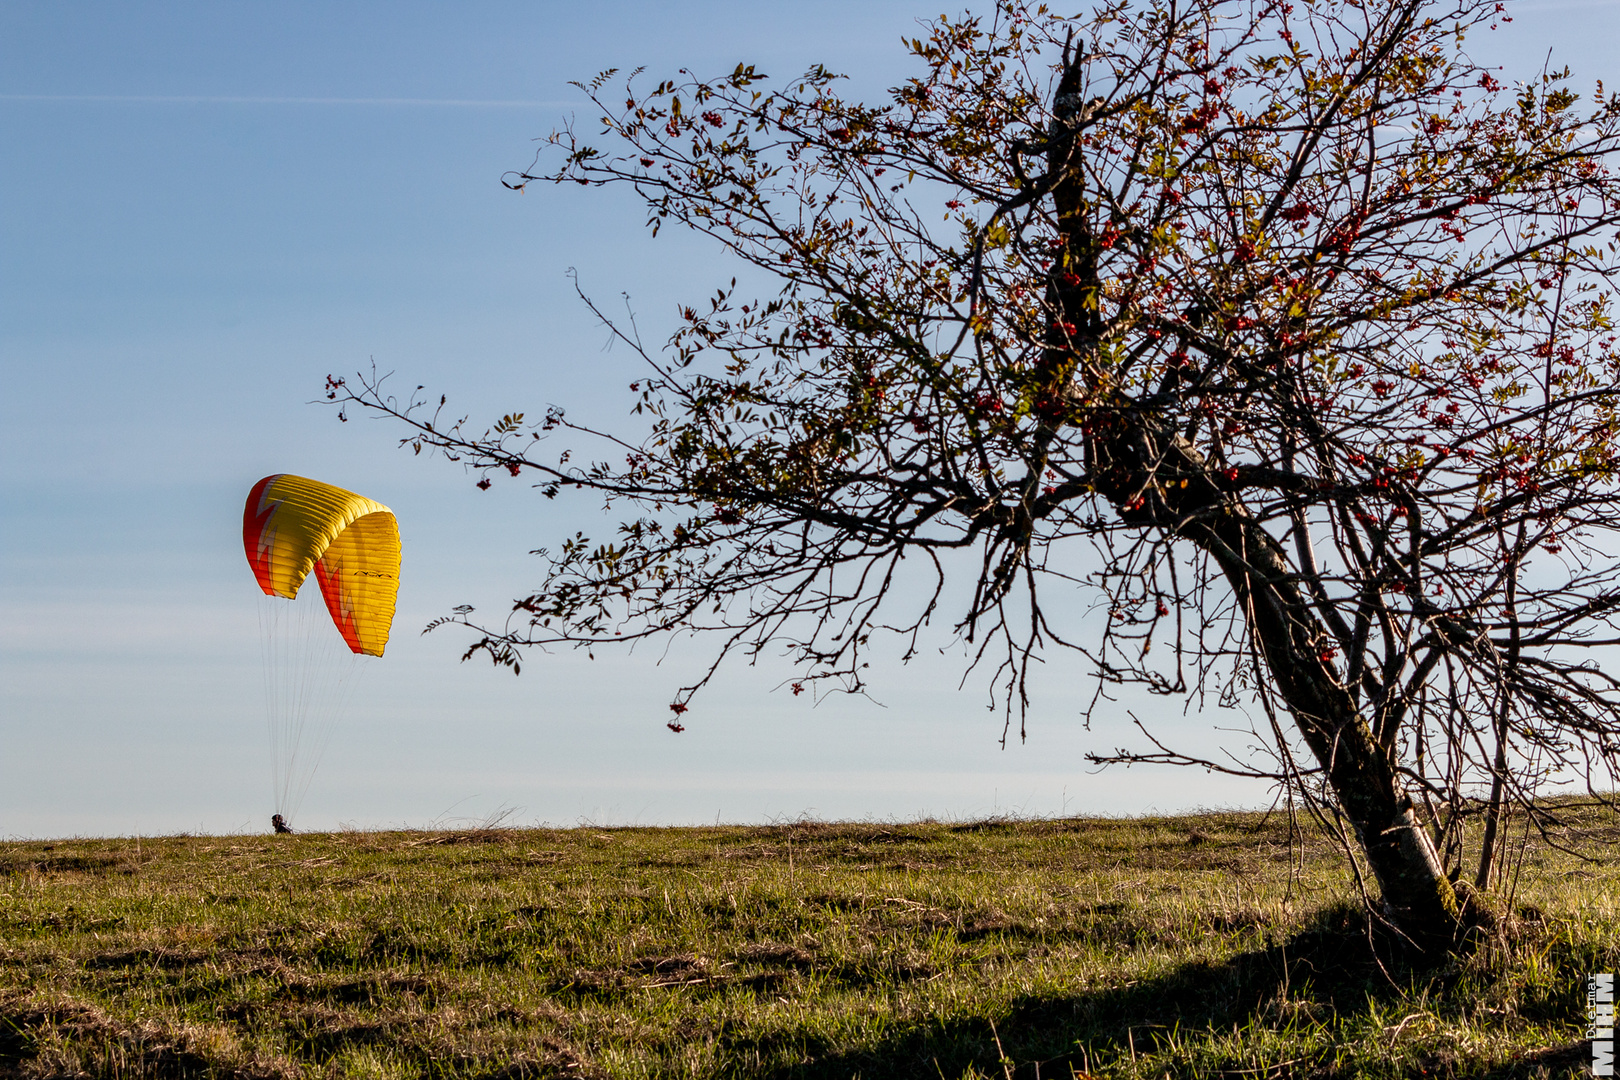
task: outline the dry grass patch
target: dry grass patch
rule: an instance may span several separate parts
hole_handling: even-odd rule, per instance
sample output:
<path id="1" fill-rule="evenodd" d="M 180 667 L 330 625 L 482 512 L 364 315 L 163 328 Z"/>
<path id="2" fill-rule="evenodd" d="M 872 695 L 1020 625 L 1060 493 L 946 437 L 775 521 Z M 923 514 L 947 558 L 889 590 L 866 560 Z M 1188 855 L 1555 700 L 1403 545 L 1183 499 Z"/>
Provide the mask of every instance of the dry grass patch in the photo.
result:
<path id="1" fill-rule="evenodd" d="M 1565 824 L 1568 839 L 1599 845 L 1596 864 L 1544 849 L 1527 860 L 1514 911 L 1494 937 L 1443 971 L 1420 975 L 1377 953 L 1336 847 L 1273 816 L 1216 813 L 1164 819 L 894 824 L 793 823 L 762 828 L 483 830 L 0 844 L 0 1075 L 143 1077 L 902 1077 L 1231 1076 L 1353 1077 L 1569 1075 L 1586 972 L 1620 968 L 1620 871 L 1603 845 L 1613 821 L 1583 810 Z"/>

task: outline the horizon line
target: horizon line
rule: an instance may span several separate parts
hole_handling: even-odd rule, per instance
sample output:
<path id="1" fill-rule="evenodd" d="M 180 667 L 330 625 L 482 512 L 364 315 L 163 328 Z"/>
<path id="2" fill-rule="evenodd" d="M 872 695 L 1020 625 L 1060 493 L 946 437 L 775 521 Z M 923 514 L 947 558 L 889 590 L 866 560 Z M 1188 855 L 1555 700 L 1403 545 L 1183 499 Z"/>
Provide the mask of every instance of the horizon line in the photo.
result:
<path id="1" fill-rule="evenodd" d="M 157 104 L 260 104 L 415 106 L 505 108 L 551 108 L 577 106 L 586 103 L 582 101 L 568 101 L 489 99 L 379 98 L 307 97 L 215 95 L 126 95 L 104 94 L 0 94 L 0 101 L 31 102 L 87 102 Z"/>

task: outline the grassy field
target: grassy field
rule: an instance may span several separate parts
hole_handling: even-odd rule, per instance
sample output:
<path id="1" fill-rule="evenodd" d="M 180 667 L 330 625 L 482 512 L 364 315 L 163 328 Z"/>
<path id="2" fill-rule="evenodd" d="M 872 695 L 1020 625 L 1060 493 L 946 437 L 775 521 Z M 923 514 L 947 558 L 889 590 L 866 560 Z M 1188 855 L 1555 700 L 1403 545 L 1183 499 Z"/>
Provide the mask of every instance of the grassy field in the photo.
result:
<path id="1" fill-rule="evenodd" d="M 0 1076 L 481 1077 L 559 1076 L 848 1077 L 1495 1077 L 1584 1075 L 1588 1047 L 1579 1041 L 1587 973 L 1620 969 L 1620 828 L 1612 816 L 1571 811 L 1563 833 L 1600 861 L 1532 851 L 1517 887 L 1516 914 L 1499 939 L 1434 974 L 1379 966 L 1339 850 L 1319 835 L 1292 836 L 1283 816 L 1216 814 L 1151 819 L 644 829 L 486 830 L 0 843 Z"/>

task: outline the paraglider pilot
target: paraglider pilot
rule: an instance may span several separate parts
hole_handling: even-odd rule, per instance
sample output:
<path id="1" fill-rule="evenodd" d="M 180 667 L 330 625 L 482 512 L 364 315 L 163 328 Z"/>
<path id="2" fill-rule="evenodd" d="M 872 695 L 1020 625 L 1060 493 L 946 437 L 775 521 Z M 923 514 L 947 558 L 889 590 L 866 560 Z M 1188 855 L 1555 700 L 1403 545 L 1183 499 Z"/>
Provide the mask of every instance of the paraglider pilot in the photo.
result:
<path id="1" fill-rule="evenodd" d="M 271 823 L 276 834 L 291 834 L 293 831 L 287 823 L 281 814 L 277 813 L 272 816 Z"/>

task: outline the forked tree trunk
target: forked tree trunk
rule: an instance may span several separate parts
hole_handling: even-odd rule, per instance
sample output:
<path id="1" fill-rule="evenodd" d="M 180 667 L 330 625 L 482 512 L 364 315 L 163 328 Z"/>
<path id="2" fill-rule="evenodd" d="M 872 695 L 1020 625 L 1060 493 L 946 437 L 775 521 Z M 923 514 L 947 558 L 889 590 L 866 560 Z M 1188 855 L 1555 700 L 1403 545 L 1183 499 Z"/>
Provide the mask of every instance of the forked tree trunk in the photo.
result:
<path id="1" fill-rule="evenodd" d="M 1210 553 L 1231 583 L 1277 690 L 1325 774 L 1342 811 L 1350 820 L 1377 881 L 1388 918 L 1424 953 L 1444 952 L 1454 940 L 1461 916 L 1458 897 L 1386 754 L 1324 654 L 1331 640 L 1310 606 L 1282 549 L 1235 497 L 1217 486 L 1203 454 L 1151 415 L 1122 400 L 1120 410 L 1107 416 L 1093 412 L 1086 424 L 1087 472 L 1096 489 L 1113 503 L 1124 522 L 1165 529 Z M 1055 97 L 1047 185 L 1053 197 L 1068 277 L 1054 277 L 1047 296 L 1051 309 L 1070 323 L 1050 338 L 1037 374 L 1047 385 L 1046 398 L 1083 404 L 1082 342 L 1099 340 L 1097 245 L 1090 233 L 1080 135 L 1091 114 L 1083 98 L 1083 60 L 1065 49 L 1065 72 Z M 1057 413 L 1041 440 L 1056 437 Z"/>

